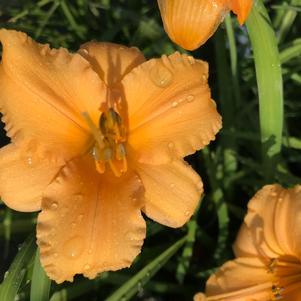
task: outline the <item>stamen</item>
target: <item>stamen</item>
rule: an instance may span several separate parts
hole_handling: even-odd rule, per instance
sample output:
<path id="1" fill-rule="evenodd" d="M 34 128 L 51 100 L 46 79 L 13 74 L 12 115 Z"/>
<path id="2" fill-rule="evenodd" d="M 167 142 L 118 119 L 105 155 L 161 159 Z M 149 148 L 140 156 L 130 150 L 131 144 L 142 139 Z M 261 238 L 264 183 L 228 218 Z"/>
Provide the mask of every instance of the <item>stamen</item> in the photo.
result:
<path id="1" fill-rule="evenodd" d="M 115 176 L 119 177 L 127 171 L 127 166 L 126 151 L 124 143 L 126 140 L 126 133 L 125 128 L 122 123 L 122 120 L 119 114 L 110 107 L 107 111 L 103 111 L 99 119 L 99 128 L 96 127 L 92 120 L 87 112 L 82 113 L 95 139 L 95 143 L 93 151 L 93 155 L 95 159 L 96 167 L 97 171 L 104 174 L 105 168 L 105 164 L 108 163 Z"/>
<path id="2" fill-rule="evenodd" d="M 103 136 L 97 127 L 96 127 L 91 118 L 87 112 L 82 112 L 82 116 L 83 116 L 88 125 L 91 130 L 92 133 L 100 149 L 104 147 L 103 138 Z"/>
<path id="3" fill-rule="evenodd" d="M 275 285 L 272 285 L 272 291 L 273 297 L 272 295 L 272 300 L 279 300 L 283 298 L 282 291 L 283 293 L 284 289 L 285 288 L 281 287 Z"/>

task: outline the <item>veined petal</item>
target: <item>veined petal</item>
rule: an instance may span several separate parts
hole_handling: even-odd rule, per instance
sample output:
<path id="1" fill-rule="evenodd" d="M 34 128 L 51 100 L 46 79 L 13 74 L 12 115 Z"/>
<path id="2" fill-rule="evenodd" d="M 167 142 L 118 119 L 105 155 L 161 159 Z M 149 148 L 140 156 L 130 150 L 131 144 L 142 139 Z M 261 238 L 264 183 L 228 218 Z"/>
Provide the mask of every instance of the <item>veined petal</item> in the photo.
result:
<path id="1" fill-rule="evenodd" d="M 172 227 L 180 227 L 190 219 L 200 201 L 203 190 L 203 187 L 201 179 L 195 171 L 183 160 L 176 160 L 164 165 L 159 165 L 137 164 L 136 169 L 142 180 L 145 190 L 145 204 L 144 213 L 150 218 L 162 224 Z"/>
<path id="2" fill-rule="evenodd" d="M 62 163 L 50 157 L 40 157 L 38 152 L 29 152 L 23 149 L 19 148 L 12 144 L 10 144 L 0 149 L 0 195 L 5 204 L 14 210 L 30 212 L 40 210 L 41 204 L 41 196 L 43 191 L 56 175 L 62 165 Z"/>
<path id="3" fill-rule="evenodd" d="M 206 295 L 208 301 L 246 301 L 250 300 L 263 301 L 271 301 L 272 275 L 268 273 L 266 267 L 260 259 L 256 258 L 238 258 L 238 259 L 226 262 L 217 272 L 210 277 L 206 284 Z"/>
<path id="4" fill-rule="evenodd" d="M 125 75 L 131 71 L 131 70 L 145 61 L 144 55 L 140 52 L 138 48 L 131 48 L 116 44 L 112 43 L 98 42 L 89 42 L 82 45 L 79 51 L 80 54 L 89 61 L 93 68 L 104 82 L 111 87 L 120 82 Z"/>
<path id="5" fill-rule="evenodd" d="M 128 143 L 134 150 L 140 162 L 151 164 L 163 164 L 177 158 L 191 154 L 207 145 L 212 140 L 221 127 L 221 118 L 216 109 L 214 101 L 212 101 L 207 81 L 208 75 L 208 64 L 202 61 L 196 60 L 189 56 L 176 53 L 168 57 L 163 55 L 161 59 L 153 59 L 140 65 L 127 75 L 122 82 L 125 98 L 128 105 L 129 127 Z"/>
<path id="6" fill-rule="evenodd" d="M 192 50 L 196 49 L 207 41 L 214 33 L 228 11 L 228 0 L 181 0 L 158 0 L 158 2 L 165 30 L 168 34 L 171 40 L 188 50 Z"/>
<path id="7" fill-rule="evenodd" d="M 253 0 L 230 0 L 230 8 L 237 16 L 238 20 L 241 26 L 246 20 L 251 10 L 253 2 Z"/>
<path id="8" fill-rule="evenodd" d="M 301 256 L 300 247 L 301 249 L 301 228 L 300 224 L 301 218 L 301 190 L 299 185 L 292 189 L 285 189 L 278 185 L 266 185 L 250 200 L 248 207 L 248 213 L 245 218 L 244 225 L 240 231 L 236 241 L 234 245 L 234 249 L 237 256 L 248 256 L 252 255 L 270 258 L 276 258 L 283 255 Z"/>
<path id="9" fill-rule="evenodd" d="M 130 266 L 135 257 L 139 254 L 145 235 L 145 223 L 141 215 L 140 209 L 143 205 L 143 189 L 140 179 L 133 173 L 129 172 L 120 179 L 110 174 L 99 175 L 95 169 L 95 165 L 92 159 L 83 158 L 71 161 L 52 184 L 47 187 L 42 203 L 42 211 L 38 218 L 37 236 L 41 254 L 41 262 L 49 277 L 59 283 L 67 280 L 72 281 L 74 275 L 80 273 L 87 277 L 92 278 L 96 277 L 97 273 L 111 270 L 115 270 Z"/>
<path id="10" fill-rule="evenodd" d="M 93 120 L 98 121 L 99 113 L 98 109 L 106 97 L 106 90 L 105 85 L 83 57 L 78 54 L 71 54 L 65 49 L 50 49 L 48 45 L 40 45 L 23 33 L 10 30 L 0 29 L 0 40 L 3 46 L 3 56 L 0 71 L 0 106 L 9 135 L 18 146 L 26 140 L 36 140 L 42 145 L 46 145 L 47 149 L 68 159 L 84 151 L 90 138 L 88 128 L 80 112 L 88 112 Z"/>

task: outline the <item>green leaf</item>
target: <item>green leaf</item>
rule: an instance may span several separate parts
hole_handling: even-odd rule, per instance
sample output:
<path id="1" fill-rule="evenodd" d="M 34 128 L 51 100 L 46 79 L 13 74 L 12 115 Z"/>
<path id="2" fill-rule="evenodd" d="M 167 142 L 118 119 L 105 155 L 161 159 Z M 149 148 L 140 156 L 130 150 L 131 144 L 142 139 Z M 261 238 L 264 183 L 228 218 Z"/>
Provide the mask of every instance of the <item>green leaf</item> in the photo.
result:
<path id="1" fill-rule="evenodd" d="M 0 300 L 10 301 L 14 301 L 17 295 L 18 291 L 26 273 L 26 269 L 28 264 L 33 257 L 36 247 L 35 240 L 35 236 L 30 236 L 22 245 L 19 251 L 9 269 L 6 274 L 5 278 L 0 287 Z"/>
<path id="2" fill-rule="evenodd" d="M 262 152 L 264 176 L 266 182 L 274 182 L 273 178 L 281 150 L 283 123 L 283 92 L 282 73 L 278 48 L 275 34 L 268 14 L 262 0 L 259 0 L 254 3 L 252 11 L 246 23 L 253 50 L 254 56 L 259 98 L 259 108 Z"/>
<path id="3" fill-rule="evenodd" d="M 40 262 L 39 250 L 37 249 L 35 258 L 33 271 L 32 278 L 30 294 L 30 301 L 48 301 L 49 299 L 49 295 L 51 283 L 51 281 L 46 274 Z"/>
<path id="4" fill-rule="evenodd" d="M 161 268 L 161 267 L 165 265 L 168 260 L 179 250 L 187 240 L 187 236 L 186 236 L 179 240 L 157 257 L 151 262 L 125 283 L 104 301 L 124 301 L 128 300 L 136 294 Z"/>

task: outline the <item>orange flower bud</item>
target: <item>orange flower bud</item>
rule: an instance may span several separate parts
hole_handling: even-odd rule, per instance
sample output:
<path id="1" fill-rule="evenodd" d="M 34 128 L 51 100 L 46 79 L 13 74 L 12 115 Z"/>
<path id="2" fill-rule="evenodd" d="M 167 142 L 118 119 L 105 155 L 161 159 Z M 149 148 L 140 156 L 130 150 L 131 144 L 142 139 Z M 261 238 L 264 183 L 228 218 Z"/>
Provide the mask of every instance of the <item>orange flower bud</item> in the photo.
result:
<path id="1" fill-rule="evenodd" d="M 226 14 L 231 10 L 237 15 L 239 23 L 242 24 L 246 19 L 250 11 L 252 4 L 252 0 L 169 0 L 158 0 L 160 10 L 165 30 L 168 34 L 171 40 L 182 47 L 188 50 L 194 50 L 206 42 L 214 33 L 219 25 L 223 20 Z"/>

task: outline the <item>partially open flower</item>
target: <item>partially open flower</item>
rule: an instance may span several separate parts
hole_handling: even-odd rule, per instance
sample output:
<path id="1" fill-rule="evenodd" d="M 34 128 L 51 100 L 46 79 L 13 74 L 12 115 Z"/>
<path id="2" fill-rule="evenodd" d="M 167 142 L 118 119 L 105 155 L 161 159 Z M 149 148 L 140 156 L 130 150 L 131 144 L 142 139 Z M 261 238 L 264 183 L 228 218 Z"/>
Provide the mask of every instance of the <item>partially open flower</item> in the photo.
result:
<path id="1" fill-rule="evenodd" d="M 234 245 L 234 251 L 237 258 L 227 262 L 213 275 L 208 280 L 206 287 L 206 301 L 269 301 L 273 300 L 294 301 L 301 300 L 301 186 L 297 186 L 292 189 L 285 189 L 278 185 L 269 185 L 262 188 L 254 197 L 250 202 L 248 208 L 249 209 Z M 197 293 L 195 300 L 200 301 L 201 295 Z M 201 298 L 205 298 L 204 294 Z"/>
<path id="2" fill-rule="evenodd" d="M 168 34 L 171 40 L 182 47 L 188 50 L 192 50 L 196 49 L 203 44 L 213 35 L 217 28 L 223 20 L 226 14 L 231 10 L 236 14 L 241 25 L 245 22 L 251 9 L 252 3 L 253 0 L 158 0 L 158 2 L 165 30 Z"/>
<path id="3" fill-rule="evenodd" d="M 206 63 L 178 53 L 146 61 L 139 50 L 114 44 L 91 42 L 82 46 L 78 53 L 71 54 L 65 48 L 53 49 L 35 42 L 24 33 L 1 29 L 0 40 L 3 45 L 3 56 L 0 68 L 0 107 L 11 143 L 0 150 L 0 194 L 3 201 L 11 208 L 21 211 L 33 211 L 42 210 L 38 218 L 37 235 L 42 264 L 50 278 L 59 283 L 65 280 L 71 280 L 79 272 L 92 279 L 100 272 L 128 267 L 140 251 L 145 235 L 145 224 L 140 210 L 157 222 L 173 227 L 180 227 L 191 217 L 199 201 L 203 190 L 201 179 L 182 158 L 209 144 L 221 126 L 221 119 L 210 96 L 210 90 L 207 83 L 208 67 Z"/>

